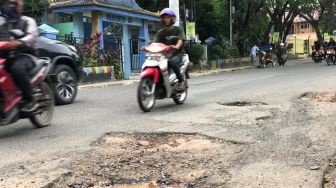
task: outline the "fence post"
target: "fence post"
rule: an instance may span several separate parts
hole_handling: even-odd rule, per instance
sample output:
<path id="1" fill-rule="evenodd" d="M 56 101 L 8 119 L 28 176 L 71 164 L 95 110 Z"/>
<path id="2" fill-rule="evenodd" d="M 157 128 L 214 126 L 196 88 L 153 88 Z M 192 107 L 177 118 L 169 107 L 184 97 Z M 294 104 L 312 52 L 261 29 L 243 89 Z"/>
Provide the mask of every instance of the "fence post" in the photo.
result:
<path id="1" fill-rule="evenodd" d="M 149 41 L 147 40 L 149 40 L 148 29 L 148 23 L 144 21 L 143 20 L 143 25 L 140 29 L 139 34 L 141 38 L 139 42 L 139 49 L 142 48 L 142 47 L 147 45 Z M 141 67 L 144 62 L 145 60 L 145 53 L 144 51 L 140 51 L 140 61 Z"/>
<path id="2" fill-rule="evenodd" d="M 129 34 L 129 30 L 128 25 L 124 24 L 122 25 L 123 31 L 123 49 L 124 69 L 124 75 L 125 79 L 129 79 L 129 78 L 131 75 L 131 56 L 130 47 Z"/>
<path id="3" fill-rule="evenodd" d="M 81 12 L 74 12 L 73 15 L 74 35 L 74 37 L 83 38 L 84 38 L 84 30 L 83 13 Z"/>

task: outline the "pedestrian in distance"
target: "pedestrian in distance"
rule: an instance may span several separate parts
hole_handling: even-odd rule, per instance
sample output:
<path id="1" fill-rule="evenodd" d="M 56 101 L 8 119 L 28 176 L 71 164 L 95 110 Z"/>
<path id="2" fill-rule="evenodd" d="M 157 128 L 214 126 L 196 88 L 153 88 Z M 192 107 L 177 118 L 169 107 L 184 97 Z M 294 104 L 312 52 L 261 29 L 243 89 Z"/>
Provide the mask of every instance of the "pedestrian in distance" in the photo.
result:
<path id="1" fill-rule="evenodd" d="M 259 51 L 259 48 L 255 43 L 253 47 L 252 47 L 250 55 L 252 64 L 255 66 L 253 67 L 257 67 L 257 55 Z"/>

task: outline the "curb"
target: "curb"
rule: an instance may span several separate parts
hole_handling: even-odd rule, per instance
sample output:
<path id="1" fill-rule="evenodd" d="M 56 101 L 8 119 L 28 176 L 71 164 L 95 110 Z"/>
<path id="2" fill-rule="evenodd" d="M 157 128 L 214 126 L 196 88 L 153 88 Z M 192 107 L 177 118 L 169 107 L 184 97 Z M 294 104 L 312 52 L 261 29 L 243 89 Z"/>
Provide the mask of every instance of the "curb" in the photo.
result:
<path id="1" fill-rule="evenodd" d="M 200 73 L 190 73 L 190 77 L 198 77 L 212 75 L 219 74 L 225 72 L 230 72 L 242 70 L 253 68 L 255 67 L 252 66 L 244 66 L 246 67 L 241 67 L 226 69 L 222 69 L 218 70 L 208 71 Z"/>
<path id="2" fill-rule="evenodd" d="M 139 82 L 139 80 L 126 80 L 122 81 L 115 81 L 99 83 L 83 85 L 80 85 L 78 88 L 81 90 L 85 89 L 98 88 L 103 88 L 113 86 L 114 86 L 131 85 Z"/>
<path id="3" fill-rule="evenodd" d="M 96 88 L 102 88 L 114 86 L 122 86 L 131 85 L 139 82 L 141 80 L 124 80 L 122 81 L 115 81 L 99 83 L 90 84 L 84 85 L 80 85 L 78 88 L 81 90 Z M 235 71 L 249 69 L 254 67 L 252 66 L 247 66 L 245 67 L 240 67 L 228 69 L 223 69 L 219 70 L 209 71 L 201 73 L 190 73 L 190 77 L 192 78 L 218 74 L 225 72 L 231 72 Z"/>

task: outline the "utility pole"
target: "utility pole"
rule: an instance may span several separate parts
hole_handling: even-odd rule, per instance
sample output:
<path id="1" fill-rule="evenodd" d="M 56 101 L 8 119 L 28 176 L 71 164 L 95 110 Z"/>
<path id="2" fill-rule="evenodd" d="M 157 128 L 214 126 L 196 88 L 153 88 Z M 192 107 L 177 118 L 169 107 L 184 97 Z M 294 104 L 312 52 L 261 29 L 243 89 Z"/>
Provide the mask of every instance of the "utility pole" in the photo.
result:
<path id="1" fill-rule="evenodd" d="M 230 18 L 230 45 L 232 48 L 233 42 L 233 20 L 232 16 L 233 12 L 232 0 L 230 0 L 230 6 L 229 10 L 230 8 L 229 13 L 230 11 L 229 15 L 230 14 L 229 18 L 230 16 L 229 20 Z"/>

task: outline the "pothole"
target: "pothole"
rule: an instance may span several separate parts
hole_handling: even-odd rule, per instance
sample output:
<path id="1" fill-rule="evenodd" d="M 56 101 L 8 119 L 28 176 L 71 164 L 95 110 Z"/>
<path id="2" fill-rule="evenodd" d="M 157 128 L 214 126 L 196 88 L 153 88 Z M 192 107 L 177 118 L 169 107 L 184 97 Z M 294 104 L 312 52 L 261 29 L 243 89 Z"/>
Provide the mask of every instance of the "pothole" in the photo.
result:
<path id="1" fill-rule="evenodd" d="M 268 105 L 267 103 L 261 102 L 255 102 L 239 101 L 235 101 L 237 102 L 223 103 L 220 102 L 219 104 L 221 105 L 228 106 L 240 106 L 238 107 L 245 106 L 259 106 Z"/>
<path id="2" fill-rule="evenodd" d="M 114 187 L 118 188 L 125 187 L 135 187 L 133 188 L 148 187 L 154 188 L 161 187 L 224 187 L 231 178 L 228 169 L 233 166 L 233 162 L 243 150 L 246 146 L 242 144 L 234 143 L 197 134 L 151 133 L 150 134 L 144 133 L 131 134 L 121 133 L 111 133 L 102 138 L 94 145 L 92 150 L 83 154 L 73 165 L 71 174 L 65 175 L 48 187 Z"/>
<path id="3" fill-rule="evenodd" d="M 257 121 L 264 121 L 268 120 L 272 118 L 272 116 L 264 116 L 256 118 Z"/>
<path id="4" fill-rule="evenodd" d="M 336 92 L 308 92 L 303 94 L 298 98 L 305 100 L 310 100 L 320 102 L 324 102 L 335 103 L 336 101 Z"/>

